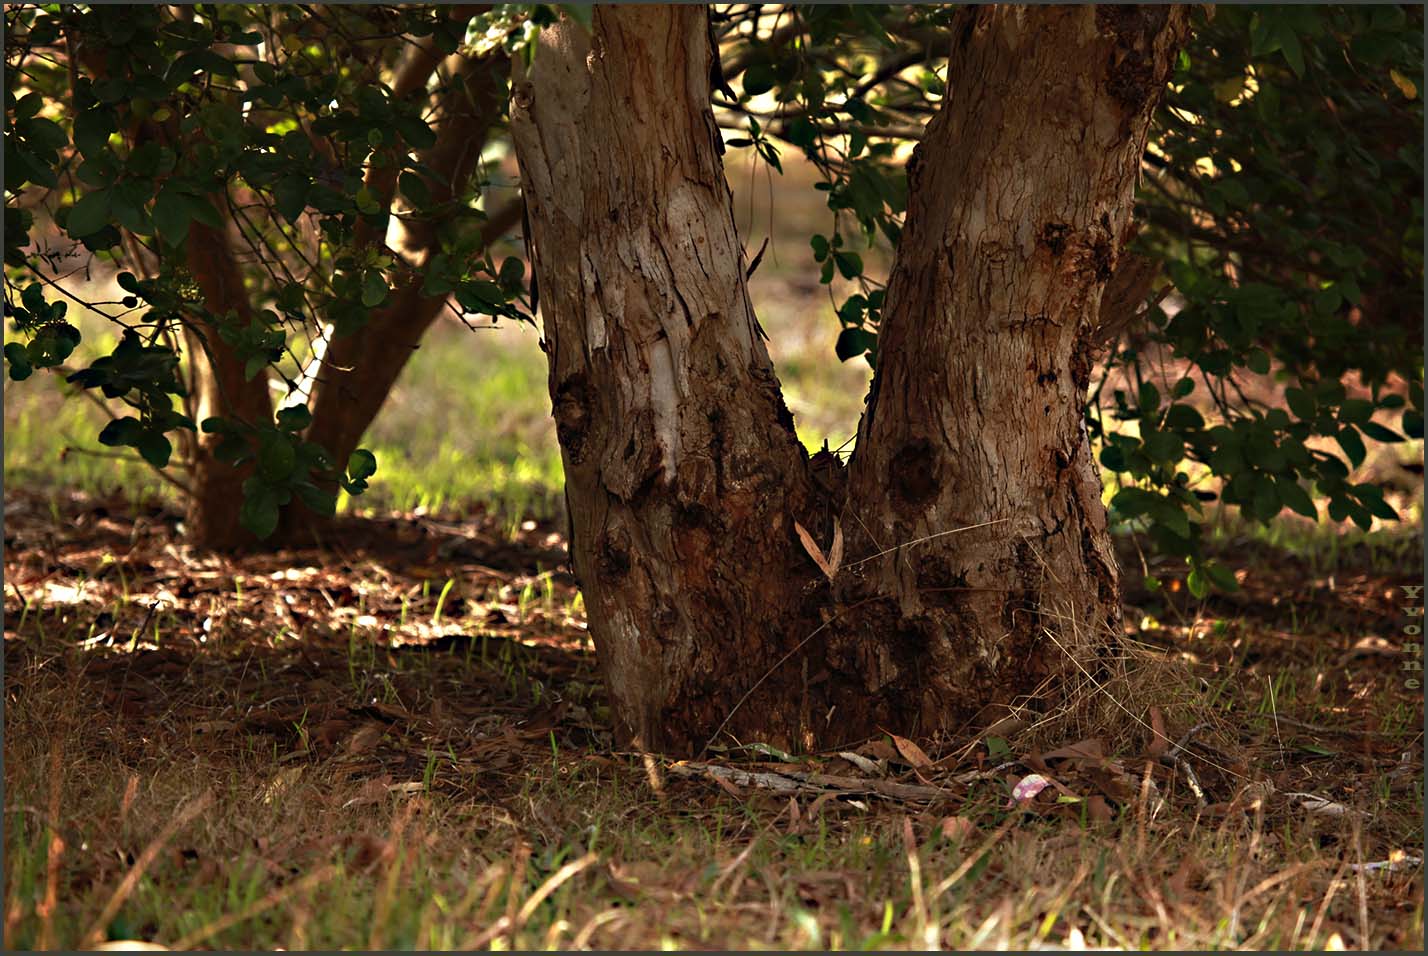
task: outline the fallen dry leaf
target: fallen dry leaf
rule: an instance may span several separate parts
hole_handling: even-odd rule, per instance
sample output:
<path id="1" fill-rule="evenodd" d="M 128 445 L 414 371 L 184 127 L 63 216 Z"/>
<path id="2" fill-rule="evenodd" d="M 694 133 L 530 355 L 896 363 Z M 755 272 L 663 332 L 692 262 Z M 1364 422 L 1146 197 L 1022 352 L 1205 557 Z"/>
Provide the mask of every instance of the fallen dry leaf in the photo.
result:
<path id="1" fill-rule="evenodd" d="M 1089 738 L 1043 754 L 1039 758 L 1042 762 L 1067 759 L 1082 762 L 1091 766 L 1101 766 L 1106 763 L 1104 742 L 1096 738 Z"/>
<path id="2" fill-rule="evenodd" d="M 933 762 L 928 756 L 917 744 L 910 740 L 894 734 L 889 734 L 898 752 L 907 764 L 918 769 L 925 769 L 932 766 Z"/>
<path id="3" fill-rule="evenodd" d="M 380 802 L 387 796 L 391 782 L 391 777 L 385 774 L 379 777 L 367 780 L 359 787 L 355 795 L 342 804 L 342 809 Z"/>
<path id="4" fill-rule="evenodd" d="M 342 743 L 342 752 L 347 755 L 354 756 L 369 750 L 377 744 L 386 732 L 386 727 L 380 723 L 372 722 L 367 722 L 358 727 L 350 733 Z"/>
<path id="5" fill-rule="evenodd" d="M 838 757 L 852 764 L 858 769 L 865 773 L 877 776 L 880 772 L 880 766 L 877 762 L 859 754 L 847 751 L 837 753 Z"/>
<path id="6" fill-rule="evenodd" d="M 794 526 L 796 532 L 810 557 L 831 582 L 834 577 L 841 562 L 842 552 L 842 539 L 841 530 L 835 527 L 833 550 L 836 556 L 836 560 L 826 557 L 810 534 L 799 522 L 795 521 Z"/>
<path id="7" fill-rule="evenodd" d="M 939 831 L 943 838 L 955 842 L 962 842 L 976 832 L 976 827 L 970 820 L 960 816 L 950 816 L 942 819 L 939 824 Z"/>

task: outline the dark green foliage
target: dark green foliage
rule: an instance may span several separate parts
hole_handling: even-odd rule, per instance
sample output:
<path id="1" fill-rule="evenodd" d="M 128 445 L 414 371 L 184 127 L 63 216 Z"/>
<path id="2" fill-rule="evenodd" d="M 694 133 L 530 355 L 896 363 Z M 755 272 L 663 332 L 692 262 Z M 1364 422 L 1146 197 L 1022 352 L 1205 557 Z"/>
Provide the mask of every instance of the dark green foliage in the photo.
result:
<path id="1" fill-rule="evenodd" d="M 1396 519 L 1378 488 L 1348 480 L 1367 455 L 1366 440 L 1392 442 L 1422 437 L 1422 90 L 1422 10 L 1418 7 L 1221 7 L 1196 12 L 1196 35 L 1181 55 L 1153 130 L 1137 212 L 1143 230 L 1135 246 L 1162 267 L 1154 294 L 1171 285 L 1174 294 L 1108 356 L 1086 412 L 1103 466 L 1127 485 L 1112 501 L 1115 514 L 1146 527 L 1157 547 L 1190 560 L 1192 591 L 1235 582 L 1200 558 L 1201 502 L 1221 498 L 1258 521 L 1270 522 L 1285 508 L 1312 519 L 1326 499 L 1328 516 L 1369 527 L 1373 517 Z M 792 25 L 746 27 L 758 12 L 732 14 L 724 26 L 735 39 L 724 56 L 747 70 L 738 109 L 808 156 L 820 169 L 834 228 L 810 240 L 822 282 L 854 278 L 862 288 L 838 304 L 837 356 L 875 361 L 883 292 L 848 242 L 897 241 L 906 200 L 905 145 L 937 107 L 946 81 L 945 32 L 955 7 L 826 6 L 795 8 Z M 1151 381 L 1151 368 L 1169 362 L 1186 368 L 1167 396 Z M 1283 388 L 1283 408 L 1248 397 L 1247 381 Z M 1215 407 L 1210 420 L 1188 400 L 1196 387 Z M 1136 382 L 1134 393 L 1102 391 L 1114 376 Z M 772 112 L 749 102 L 754 92 L 767 92 L 778 105 Z M 1354 396 L 1341 383 L 1353 374 L 1363 386 Z M 1200 486 L 1218 478 L 1218 493 Z"/>
<path id="2" fill-rule="evenodd" d="M 11 378 L 65 365 L 79 340 L 51 283 L 70 253 L 125 263 L 123 312 L 93 306 L 126 329 L 116 351 L 68 377 L 134 409 L 100 436 L 157 464 L 170 461 L 170 435 L 193 424 L 173 407 L 183 396 L 175 331 L 183 327 L 237 354 L 250 377 L 279 373 L 300 336 L 355 334 L 409 282 L 473 315 L 529 319 L 524 264 L 486 253 L 471 189 L 454 196 L 434 254 L 417 263 L 358 235 L 383 236 L 392 218 L 435 215 L 433 170 L 423 162 L 440 120 L 426 96 L 395 97 L 390 84 L 406 46 L 392 37 L 430 38 L 441 54 L 459 50 L 468 34 L 529 61 L 536 33 L 563 13 L 590 27 L 588 5 L 495 5 L 467 24 L 432 6 L 199 5 L 178 18 L 170 6 L 14 6 L 7 8 L 5 136 L 6 318 L 24 339 L 4 348 Z M 1179 59 L 1146 154 L 1136 247 L 1161 265 L 1147 319 L 1109 354 L 1086 419 L 1103 467 L 1121 477 L 1114 512 L 1147 528 L 1157 546 L 1192 563 L 1192 589 L 1234 583 L 1200 558 L 1200 508 L 1218 498 L 1262 522 L 1288 511 L 1360 523 L 1396 517 L 1377 488 L 1351 480 L 1370 443 L 1422 438 L 1422 8 L 1412 7 L 1221 7 L 1196 13 L 1196 35 Z M 907 201 L 906 153 L 946 92 L 948 36 L 959 7 L 858 4 L 796 7 L 717 5 L 710 16 L 724 69 L 712 96 L 722 114 L 739 118 L 726 147 L 751 150 L 777 171 L 784 149 L 799 150 L 818 167 L 831 222 L 809 242 L 823 284 L 854 287 L 834 305 L 840 326 L 836 357 L 875 362 L 885 289 L 867 249 L 898 242 Z M 334 464 L 301 438 L 306 412 L 291 405 L 269 422 L 209 419 L 229 460 L 255 463 L 243 514 L 250 529 L 268 529 L 291 498 L 327 512 L 330 486 L 360 493 L 376 465 L 368 452 Z M 252 318 L 210 314 L 181 253 L 205 227 L 240 237 Z M 373 170 L 391 173 L 395 204 L 371 188 Z M 1168 363 L 1181 369 L 1170 383 L 1150 372 Z M 65 66 L 73 49 L 85 51 L 82 70 Z M 131 255 L 136 243 L 149 251 L 145 269 Z"/>
<path id="3" fill-rule="evenodd" d="M 393 210 L 363 184 L 371 169 L 392 169 L 399 182 L 404 216 L 426 216 L 433 208 L 420 153 L 437 141 L 425 96 L 398 99 L 386 83 L 407 48 L 392 37 L 430 38 L 442 55 L 457 51 L 468 27 L 439 8 L 199 5 L 177 15 L 172 6 L 7 6 L 5 101 L 6 317 L 27 340 L 6 345 L 6 363 L 14 380 L 63 364 L 80 340 L 78 330 L 62 321 L 67 302 L 45 300 L 60 263 L 36 237 L 37 208 L 84 251 L 130 267 L 119 279 L 126 309 L 146 307 L 138 318 L 92 306 L 126 328 L 118 349 L 67 379 L 132 406 L 136 414 L 113 421 L 98 437 L 101 444 L 132 447 L 156 468 L 169 464 L 172 446 L 165 434 L 194 424 L 173 409 L 173 397 L 183 398 L 175 333 L 185 327 L 208 349 L 221 345 L 235 353 L 249 379 L 278 368 L 296 335 L 330 322 L 341 335 L 361 327 L 371 310 L 384 307 L 412 267 L 357 239 L 360 228 L 382 235 Z M 258 460 L 243 508 L 244 525 L 262 536 L 276 526 L 276 509 L 295 496 L 318 511 L 331 512 L 335 500 L 318 485 L 340 479 L 349 493 L 360 493 L 373 469 L 364 462 L 350 481 L 325 462 L 325 452 L 297 436 L 299 415 L 284 409 L 275 425 L 221 416 L 204 422 L 205 431 L 223 433 L 228 461 Z M 426 264 L 425 280 L 472 312 L 524 318 L 520 270 L 468 258 L 472 229 L 454 230 L 449 254 Z M 251 320 L 211 313 L 187 270 L 185 251 L 199 225 L 237 236 L 257 266 L 244 270 L 248 295 L 274 308 L 253 308 Z M 531 39 L 519 29 L 530 11 L 503 8 L 482 13 L 481 32 L 506 30 L 508 48 Z M 141 264 L 132 253 L 140 245 L 149 251 Z M 81 62 L 64 66 L 75 49 Z"/>
<path id="4" fill-rule="evenodd" d="M 1421 435 L 1423 388 L 1422 308 L 1422 99 L 1411 79 L 1422 74 L 1421 7 L 1219 7 L 1181 56 L 1159 118 L 1140 199 L 1141 249 L 1160 260 L 1180 302 L 1173 316 L 1157 309 L 1137 346 L 1115 352 L 1107 364 L 1141 382 L 1154 348 L 1189 364 L 1188 381 L 1202 380 L 1219 413 L 1212 427 L 1197 415 L 1162 409 L 1143 392 L 1132 405 L 1117 393 L 1114 419 L 1139 424 L 1141 446 L 1115 434 L 1094 414 L 1090 428 L 1107 442 L 1102 464 L 1139 482 L 1162 487 L 1187 476 L 1186 461 L 1222 480 L 1221 498 L 1264 523 L 1285 509 L 1316 518 L 1315 497 L 1327 499 L 1329 517 L 1369 527 L 1373 518 L 1397 518 L 1376 487 L 1347 480 L 1368 454 L 1364 438 L 1390 443 Z M 1251 375 L 1284 388 L 1284 407 L 1265 406 L 1240 390 Z M 1341 382 L 1355 374 L 1363 390 L 1353 397 Z M 1323 450 L 1323 439 L 1333 439 L 1340 454 Z"/>

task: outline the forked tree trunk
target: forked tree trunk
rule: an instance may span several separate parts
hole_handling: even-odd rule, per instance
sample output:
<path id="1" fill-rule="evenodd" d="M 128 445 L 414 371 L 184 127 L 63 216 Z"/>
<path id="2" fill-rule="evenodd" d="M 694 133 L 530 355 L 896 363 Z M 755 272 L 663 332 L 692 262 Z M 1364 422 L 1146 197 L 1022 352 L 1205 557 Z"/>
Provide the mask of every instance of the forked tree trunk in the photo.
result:
<path id="1" fill-rule="evenodd" d="M 1080 418 L 1087 374 L 1078 349 L 1118 255 L 1148 121 L 1185 22 L 1180 9 L 997 8 L 966 14 L 955 34 L 950 96 L 910 166 L 910 215 L 891 278 L 877 375 L 850 472 L 809 467 L 754 324 L 708 93 L 710 50 L 700 7 L 596 7 L 593 38 L 570 20 L 544 32 L 529 76 L 514 85 L 512 124 L 531 216 L 555 414 L 566 470 L 573 557 L 622 739 L 636 747 L 692 752 L 720 733 L 805 748 L 840 744 L 884 729 L 921 734 L 959 726 L 989 704 L 1036 691 L 1066 657 L 1058 645 L 1101 641 L 1117 613 L 1116 578 L 1095 471 Z M 837 519 L 849 552 L 831 587 L 798 541 L 797 521 L 828 551 Z M 943 535 L 960 526 L 996 521 L 983 529 Z"/>

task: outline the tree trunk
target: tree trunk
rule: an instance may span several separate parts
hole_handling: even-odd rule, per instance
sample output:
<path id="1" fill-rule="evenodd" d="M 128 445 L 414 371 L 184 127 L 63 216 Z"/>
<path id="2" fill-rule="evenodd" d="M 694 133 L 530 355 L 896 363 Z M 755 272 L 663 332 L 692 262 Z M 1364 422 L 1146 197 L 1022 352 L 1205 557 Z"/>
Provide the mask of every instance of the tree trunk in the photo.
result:
<path id="1" fill-rule="evenodd" d="M 688 754 L 722 733 L 786 745 L 824 748 L 884 730 L 919 734 L 958 726 L 988 704 L 1033 691 L 1058 668 L 1043 631 L 1078 644 L 1093 642 L 1117 615 L 1116 579 L 1095 470 L 1080 419 L 1087 373 L 1078 348 L 1118 255 L 1146 128 L 1185 18 L 1179 9 L 988 8 L 967 16 L 956 36 L 952 92 L 910 167 L 910 215 L 890 282 L 877 375 L 852 468 L 812 467 L 798 442 L 752 314 L 708 92 L 711 53 L 701 7 L 595 7 L 593 38 L 569 19 L 543 32 L 530 75 L 514 84 L 512 127 L 530 211 L 554 409 L 566 472 L 572 552 L 622 740 L 633 746 Z M 850 555 L 830 587 L 799 540 L 795 521 L 829 552 L 838 520 Z M 879 551 L 972 523 L 999 523 L 877 555 Z"/>
<path id="2" fill-rule="evenodd" d="M 251 465 L 236 467 L 218 460 L 211 454 L 223 436 L 199 433 L 196 437 L 190 475 L 191 496 L 187 508 L 186 541 L 202 548 L 230 551 L 258 540 L 239 523 L 243 483 L 251 473 Z M 243 363 L 212 329 L 200 332 L 185 325 L 184 338 L 196 388 L 197 423 L 211 416 L 233 417 L 255 424 L 271 422 L 274 413 L 266 376 L 262 374 L 246 380 Z M 244 326 L 252 321 L 252 308 L 225 233 L 195 221 L 191 223 L 187 244 L 189 269 L 202 291 L 208 311 L 219 317 L 234 311 Z"/>
<path id="3" fill-rule="evenodd" d="M 849 471 L 849 498 L 843 517 L 852 556 L 879 554 L 839 578 L 839 604 L 860 605 L 848 640 L 836 647 L 836 666 L 863 675 L 867 692 L 901 695 L 924 730 L 961 726 L 987 705 L 1035 695 L 1051 679 L 1094 667 L 1095 652 L 1119 636 L 1120 606 L 1117 570 L 1083 411 L 1090 376 L 1089 336 L 1130 226 L 1134 188 L 1151 116 L 1186 28 L 1185 11 L 1170 7 L 984 7 L 965 11 L 954 31 L 950 95 L 908 163 L 910 207 L 890 280 L 880 337 L 879 364 Z M 880 627 L 886 637 L 874 647 L 865 638 Z"/>
<path id="4" fill-rule="evenodd" d="M 336 331 L 323 356 L 311 406 L 313 421 L 305 437 L 325 447 L 338 467 L 343 467 L 378 413 L 420 341 L 445 306 L 446 298 L 422 295 L 423 276 L 419 271 L 393 292 L 389 303 L 371 315 L 362 327 L 347 334 Z M 509 66 L 503 53 L 466 61 L 460 74 L 442 98 L 437 142 L 420 158 L 433 174 L 426 179 L 433 203 L 450 215 L 448 204 L 459 198 L 473 175 L 491 126 L 500 118 Z M 285 510 L 279 537 L 290 544 L 320 537 L 327 521 L 297 503 Z M 404 246 L 422 263 L 438 249 L 439 218 L 406 222 Z M 496 210 L 482 228 L 483 246 L 495 241 L 518 222 L 520 207 L 514 204 Z M 390 205 L 397 178 L 379 170 L 367 183 L 385 205 Z M 432 69 L 419 52 L 402 77 Z M 363 233 L 358 242 L 380 241 L 380 237 Z"/>

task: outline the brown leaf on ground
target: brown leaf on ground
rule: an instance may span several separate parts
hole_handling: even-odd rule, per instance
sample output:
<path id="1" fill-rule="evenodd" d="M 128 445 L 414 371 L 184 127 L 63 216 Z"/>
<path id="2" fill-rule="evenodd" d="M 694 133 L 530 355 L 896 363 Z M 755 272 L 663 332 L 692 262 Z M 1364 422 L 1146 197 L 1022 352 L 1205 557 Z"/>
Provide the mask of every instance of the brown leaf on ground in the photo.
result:
<path id="1" fill-rule="evenodd" d="M 939 832 L 944 839 L 955 842 L 964 842 L 975 833 L 977 828 L 973 822 L 962 816 L 949 816 L 943 818 L 939 823 L 938 828 Z"/>
<path id="2" fill-rule="evenodd" d="M 1100 795 L 1092 795 L 1087 802 L 1087 811 L 1092 821 L 1098 824 L 1108 824 L 1114 821 L 1114 812 L 1105 798 Z"/>
<path id="3" fill-rule="evenodd" d="M 1039 759 L 1044 763 L 1055 760 L 1070 760 L 1077 764 L 1089 766 L 1101 766 L 1107 763 L 1104 742 L 1096 738 L 1089 738 L 1042 754 Z"/>
<path id="4" fill-rule="evenodd" d="M 352 843 L 355 848 L 353 861 L 355 866 L 363 870 L 369 870 L 394 859 L 396 854 L 395 846 L 389 841 L 381 837 L 363 833 L 352 838 Z"/>
<path id="5" fill-rule="evenodd" d="M 391 775 L 383 774 L 382 776 L 370 779 L 364 782 L 351 797 L 341 804 L 342 809 L 378 803 L 386 799 L 390 791 L 391 783 Z"/>
<path id="6" fill-rule="evenodd" d="M 351 756 L 359 755 L 373 748 L 382 738 L 386 732 L 386 726 L 375 722 L 369 722 L 361 725 L 354 730 L 343 740 L 341 749 L 344 754 Z"/>
<path id="7" fill-rule="evenodd" d="M 892 761 L 899 759 L 899 754 L 889 742 L 880 738 L 876 738 L 857 748 L 855 752 L 861 755 L 875 760 Z"/>
<path id="8" fill-rule="evenodd" d="M 933 762 L 923 750 L 913 741 L 895 734 L 889 734 L 899 754 L 908 765 L 918 769 L 925 769 L 931 767 Z"/>

